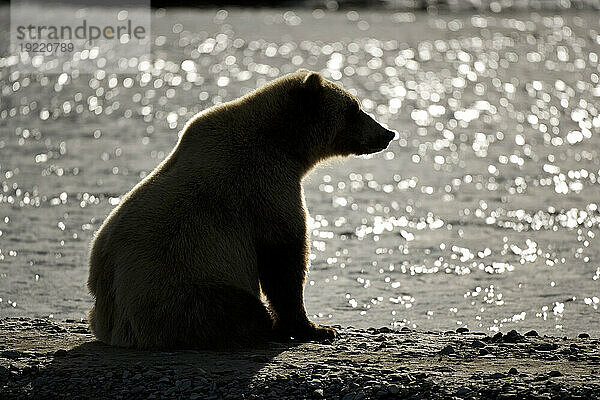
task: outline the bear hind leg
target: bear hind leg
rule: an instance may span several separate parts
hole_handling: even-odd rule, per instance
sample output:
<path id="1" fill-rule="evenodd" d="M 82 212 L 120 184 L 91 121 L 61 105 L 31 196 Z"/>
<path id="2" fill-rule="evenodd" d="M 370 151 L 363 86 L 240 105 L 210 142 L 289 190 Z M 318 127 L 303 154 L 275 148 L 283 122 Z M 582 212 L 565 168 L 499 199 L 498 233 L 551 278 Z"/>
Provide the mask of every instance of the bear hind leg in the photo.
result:
<path id="1" fill-rule="evenodd" d="M 262 343 L 271 339 L 273 322 L 267 309 L 260 299 L 241 289 L 226 285 L 215 284 L 207 285 L 188 284 L 173 289 L 171 298 L 166 302 L 150 307 L 143 307 L 130 321 L 137 348 L 189 348 L 224 349 L 246 347 Z"/>

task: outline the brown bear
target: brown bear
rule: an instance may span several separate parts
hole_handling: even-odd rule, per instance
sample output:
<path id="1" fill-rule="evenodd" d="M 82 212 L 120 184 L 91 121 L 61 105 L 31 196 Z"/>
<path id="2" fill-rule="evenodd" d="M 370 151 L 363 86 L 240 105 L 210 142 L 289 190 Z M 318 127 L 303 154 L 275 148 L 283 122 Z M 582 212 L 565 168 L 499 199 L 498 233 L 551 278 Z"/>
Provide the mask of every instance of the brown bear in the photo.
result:
<path id="1" fill-rule="evenodd" d="M 300 70 L 275 80 L 242 98 L 210 108 L 196 115 L 186 124 L 174 149 L 158 167 L 130 191 L 110 214 L 96 234 L 91 247 L 88 287 L 96 302 L 89 315 L 91 329 L 98 339 L 111 345 L 142 348 L 173 348 L 177 347 L 216 348 L 246 346 L 267 340 L 292 337 L 301 340 L 333 339 L 336 335 L 334 328 L 314 325 L 307 316 L 302 298 L 309 252 L 307 237 L 306 214 L 301 181 L 316 163 L 329 157 L 366 154 L 384 150 L 395 134 L 381 126 L 362 110 L 357 99 L 337 85 L 324 79 L 318 73 Z M 266 296 L 268 306 L 260 300 Z"/>

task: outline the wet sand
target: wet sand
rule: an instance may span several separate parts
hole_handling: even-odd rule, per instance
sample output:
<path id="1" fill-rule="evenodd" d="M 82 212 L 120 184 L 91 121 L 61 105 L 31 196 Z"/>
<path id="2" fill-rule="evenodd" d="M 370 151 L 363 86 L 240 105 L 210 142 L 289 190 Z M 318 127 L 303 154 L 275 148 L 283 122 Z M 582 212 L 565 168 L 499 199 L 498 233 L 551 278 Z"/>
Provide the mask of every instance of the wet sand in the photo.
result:
<path id="1" fill-rule="evenodd" d="M 379 329 L 340 329 L 340 338 L 332 343 L 271 343 L 267 347 L 233 352 L 193 351 L 161 352 L 127 350 L 107 346 L 93 340 L 85 322 L 60 322 L 38 319 L 13 318 L 0 320 L 0 395 L 1 399 L 40 398 L 160 398 L 165 397 L 218 399 L 222 398 L 271 399 L 321 398 L 346 400 L 403 398 L 412 399 L 440 399 L 455 398 L 478 399 L 522 399 L 527 398 L 600 399 L 600 341 L 587 335 L 576 338 L 541 337 L 532 332 L 509 332 L 493 336 L 464 330 L 443 332 Z"/>

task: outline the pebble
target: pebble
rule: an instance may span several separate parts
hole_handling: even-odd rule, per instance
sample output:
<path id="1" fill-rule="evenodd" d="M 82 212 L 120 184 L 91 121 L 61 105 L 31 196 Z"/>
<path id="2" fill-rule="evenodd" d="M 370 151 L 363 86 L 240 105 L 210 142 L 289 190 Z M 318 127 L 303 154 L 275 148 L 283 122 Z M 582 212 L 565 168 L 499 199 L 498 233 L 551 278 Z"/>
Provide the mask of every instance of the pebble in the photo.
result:
<path id="1" fill-rule="evenodd" d="M 465 327 L 461 327 L 456 329 L 456 332 L 460 334 L 469 332 L 469 329 Z"/>
<path id="2" fill-rule="evenodd" d="M 519 343 L 524 341 L 524 337 L 515 330 L 511 330 L 505 335 L 504 336 L 502 340 L 505 343 Z"/>
<path id="3" fill-rule="evenodd" d="M 139 393 L 143 392 L 144 391 L 144 387 L 139 385 L 134 387 L 131 390 L 131 392 L 136 394 Z"/>
<path id="4" fill-rule="evenodd" d="M 37 353 L 38 359 L 32 359 L 34 352 L 19 352 L 19 361 L 3 360 L 5 367 L 0 367 L 0 388 L 5 389 L 7 382 L 22 391 L 27 383 L 31 391 L 42 399 L 59 388 L 68 398 L 106 393 L 114 398 L 158 398 L 162 397 L 199 399 L 214 398 L 278 399 L 283 398 L 334 398 L 346 400 L 405 398 L 497 398 L 509 399 L 528 398 L 565 398 L 566 393 L 572 398 L 597 398 L 599 393 L 590 379 L 597 377 L 597 367 L 590 367 L 588 375 L 579 376 L 565 369 L 565 379 L 549 379 L 563 376 L 562 370 L 548 370 L 557 366 L 547 360 L 555 354 L 563 361 L 568 354 L 577 353 L 587 368 L 598 359 L 597 341 L 583 342 L 572 339 L 566 342 L 555 338 L 533 341 L 519 346 L 503 345 L 504 341 L 521 335 L 509 332 L 503 335 L 499 344 L 485 343 L 485 337 L 475 341 L 472 337 L 444 337 L 438 333 L 428 335 L 416 330 L 415 337 L 401 336 L 396 332 L 385 333 L 386 341 L 393 350 L 410 357 L 431 353 L 432 346 L 439 346 L 441 354 L 459 354 L 451 360 L 453 365 L 472 365 L 473 371 L 466 374 L 459 368 L 454 369 L 442 364 L 427 367 L 411 365 L 377 364 L 380 353 L 372 360 L 364 361 L 363 352 L 357 356 L 345 355 L 337 348 L 326 357 L 318 360 L 320 347 L 309 347 L 318 357 L 307 356 L 311 361 L 305 365 L 294 360 L 287 367 L 285 362 L 264 366 L 255 365 L 248 353 L 232 356 L 241 364 L 245 363 L 250 369 L 247 374 L 229 359 L 230 355 L 202 358 L 204 353 L 200 352 L 200 360 L 184 368 L 169 356 L 160 356 L 164 361 L 148 360 L 135 354 L 134 359 L 142 362 L 113 365 L 94 371 L 85 369 L 81 374 L 55 375 L 51 368 L 45 368 L 44 359 L 51 363 L 53 352 Z M 487 355 L 491 351 L 499 357 L 497 370 L 502 368 L 505 373 L 477 372 L 468 379 L 470 374 L 478 369 L 472 357 L 474 352 Z M 366 335 L 360 332 L 354 337 L 349 334 L 349 350 L 364 342 L 372 353 L 373 345 L 382 335 Z M 212 365 L 215 359 L 223 360 L 224 372 L 205 371 L 199 366 Z M 528 351 L 537 348 L 553 349 L 560 346 L 561 351 L 544 354 Z M 534 367 L 527 362 L 533 358 L 543 362 Z M 342 367 L 335 362 L 336 353 L 342 358 Z M 20 399 L 24 396 L 9 396 L 15 392 L 11 391 L 8 398 Z M 504 366 L 512 365 L 516 366 L 506 371 Z M 80 363 L 80 358 L 73 358 L 74 363 Z M 532 381 L 542 383 L 529 386 Z"/>
<path id="5" fill-rule="evenodd" d="M 488 376 L 487 375 L 487 379 L 502 379 L 507 377 L 507 375 L 503 373 L 497 372 L 492 374 Z"/>
<path id="6" fill-rule="evenodd" d="M 539 335 L 536 330 L 531 330 L 527 332 L 526 332 L 524 336 L 529 337 L 538 337 Z"/>
<path id="7" fill-rule="evenodd" d="M 558 347 L 558 345 L 549 343 L 542 343 L 534 347 L 536 350 L 541 351 L 549 351 L 556 350 Z"/>
<path id="8" fill-rule="evenodd" d="M 591 336 L 587 333 L 580 333 L 578 336 L 579 338 L 584 339 L 589 339 L 590 337 Z"/>
<path id="9" fill-rule="evenodd" d="M 63 349 L 58 349 L 54 354 L 55 357 L 63 357 L 67 355 L 67 351 Z"/>
<path id="10" fill-rule="evenodd" d="M 21 357 L 21 353 L 17 351 L 11 350 L 7 350 L 0 353 L 0 354 L 3 358 L 12 359 L 17 359 Z M 66 354 L 66 351 L 62 350 L 58 350 L 55 354 L 56 357 L 56 354 L 60 351 L 64 351 Z"/>
<path id="11" fill-rule="evenodd" d="M 457 396 L 463 396 L 471 392 L 471 389 L 470 389 L 466 387 L 462 387 L 458 389 L 456 393 Z"/>

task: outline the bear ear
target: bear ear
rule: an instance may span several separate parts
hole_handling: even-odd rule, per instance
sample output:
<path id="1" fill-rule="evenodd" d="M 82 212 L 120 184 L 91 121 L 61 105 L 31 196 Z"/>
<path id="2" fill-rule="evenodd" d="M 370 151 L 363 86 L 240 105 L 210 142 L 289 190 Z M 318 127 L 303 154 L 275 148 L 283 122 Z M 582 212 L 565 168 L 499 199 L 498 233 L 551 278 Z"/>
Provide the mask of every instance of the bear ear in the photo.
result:
<path id="1" fill-rule="evenodd" d="M 304 87 L 308 89 L 312 92 L 319 92 L 322 87 L 322 78 L 319 73 L 313 72 L 309 72 L 305 78 L 303 79 L 303 83 Z"/>

